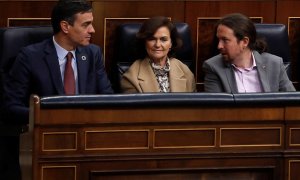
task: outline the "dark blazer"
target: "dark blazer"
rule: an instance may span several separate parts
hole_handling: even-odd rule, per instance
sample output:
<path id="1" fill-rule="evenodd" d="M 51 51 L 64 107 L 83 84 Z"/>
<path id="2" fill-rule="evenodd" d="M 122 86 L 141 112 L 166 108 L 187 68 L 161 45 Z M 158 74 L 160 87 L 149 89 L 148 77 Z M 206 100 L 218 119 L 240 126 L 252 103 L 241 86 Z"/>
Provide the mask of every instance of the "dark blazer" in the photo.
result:
<path id="1" fill-rule="evenodd" d="M 13 112 L 22 123 L 27 123 L 29 114 L 29 99 L 31 94 L 35 94 L 41 96 L 64 95 L 64 90 L 57 54 L 53 42 L 53 38 L 48 39 L 36 44 L 30 45 L 22 49 L 17 58 L 5 82 L 4 91 L 5 96 L 4 98 L 5 106 L 9 112 Z M 91 44 L 83 47 L 78 47 L 76 50 L 76 55 L 78 75 L 78 86 L 79 94 L 108 94 L 113 93 L 110 82 L 106 73 L 100 47 Z"/>
<path id="2" fill-rule="evenodd" d="M 262 86 L 263 92 L 268 92 L 291 91 L 296 91 L 292 83 L 289 79 L 285 70 L 283 63 L 282 58 L 268 53 L 264 53 L 260 54 L 256 51 L 253 52 L 256 61 L 257 69 L 259 78 Z M 220 54 L 207 60 L 203 64 L 203 70 L 205 74 L 204 87 L 205 92 L 217 92 L 238 93 L 234 72 L 232 65 L 228 63 L 223 60 Z"/>

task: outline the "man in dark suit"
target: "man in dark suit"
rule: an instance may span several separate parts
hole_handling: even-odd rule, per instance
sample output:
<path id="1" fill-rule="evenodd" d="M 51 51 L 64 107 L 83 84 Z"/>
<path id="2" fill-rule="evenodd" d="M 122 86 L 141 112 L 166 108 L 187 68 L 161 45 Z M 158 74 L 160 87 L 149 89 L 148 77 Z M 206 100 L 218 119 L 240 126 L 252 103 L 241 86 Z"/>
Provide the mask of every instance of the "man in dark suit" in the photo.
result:
<path id="1" fill-rule="evenodd" d="M 84 0 L 59 0 L 52 12 L 51 20 L 54 33 L 53 37 L 36 44 L 31 45 L 23 48 L 17 57 L 15 62 L 4 85 L 4 100 L 6 110 L 14 116 L 13 120 L 20 124 L 24 124 L 28 123 L 29 115 L 29 99 L 31 94 L 36 94 L 40 96 L 75 94 L 111 94 L 113 91 L 105 70 L 100 47 L 89 43 L 92 35 L 95 31 L 92 24 L 93 20 L 92 8 L 90 4 Z M 73 91 L 71 93 L 67 92 L 65 82 L 67 76 L 65 73 L 70 70 L 65 69 L 67 65 L 67 54 L 71 54 L 70 61 Z M 4 179 L 22 179 L 11 172 L 20 173 L 19 169 L 15 171 L 8 171 Z M 8 144 L 6 148 L 17 147 Z M 7 154 L 7 156 L 16 156 L 16 153 L 12 154 Z M 0 162 L 3 163 L 9 163 L 13 164 L 15 162 Z M 19 141 L 14 143 L 18 145 Z"/>

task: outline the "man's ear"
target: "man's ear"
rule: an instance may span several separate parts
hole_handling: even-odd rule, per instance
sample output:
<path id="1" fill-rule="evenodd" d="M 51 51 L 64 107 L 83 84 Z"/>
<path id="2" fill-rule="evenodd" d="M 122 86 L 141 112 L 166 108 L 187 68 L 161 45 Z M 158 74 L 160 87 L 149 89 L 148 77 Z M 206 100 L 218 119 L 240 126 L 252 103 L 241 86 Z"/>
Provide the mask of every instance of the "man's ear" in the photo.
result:
<path id="1" fill-rule="evenodd" d="M 69 23 L 66 21 L 61 21 L 60 24 L 61 29 L 64 33 L 68 33 L 69 29 Z"/>
<path id="2" fill-rule="evenodd" d="M 247 47 L 249 43 L 250 40 L 249 39 L 246 35 L 242 40 L 244 44 L 245 47 Z"/>

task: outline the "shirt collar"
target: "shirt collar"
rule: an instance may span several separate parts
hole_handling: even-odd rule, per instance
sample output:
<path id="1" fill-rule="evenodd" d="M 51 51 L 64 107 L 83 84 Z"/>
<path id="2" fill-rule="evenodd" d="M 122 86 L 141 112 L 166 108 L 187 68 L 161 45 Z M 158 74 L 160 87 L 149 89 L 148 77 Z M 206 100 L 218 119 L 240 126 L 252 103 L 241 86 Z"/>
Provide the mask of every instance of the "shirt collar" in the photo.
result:
<path id="1" fill-rule="evenodd" d="M 256 67 L 256 65 L 257 67 L 256 62 L 253 52 L 251 53 L 252 55 L 253 64 L 252 67 Z"/>
<path id="2" fill-rule="evenodd" d="M 55 40 L 54 35 L 53 37 L 53 41 L 57 54 L 59 60 L 64 60 L 66 56 L 69 51 L 65 50 L 65 49 L 58 44 Z M 75 54 L 75 50 L 71 51 L 70 51 L 73 55 L 73 58 L 76 59 L 75 56 L 76 58 Z"/>
<path id="3" fill-rule="evenodd" d="M 234 64 L 231 65 L 234 67 L 234 69 L 239 70 L 244 69 L 242 70 L 250 71 L 257 67 L 255 58 L 253 52 L 251 52 L 252 62 L 252 66 L 248 68 L 240 68 L 238 67 Z"/>

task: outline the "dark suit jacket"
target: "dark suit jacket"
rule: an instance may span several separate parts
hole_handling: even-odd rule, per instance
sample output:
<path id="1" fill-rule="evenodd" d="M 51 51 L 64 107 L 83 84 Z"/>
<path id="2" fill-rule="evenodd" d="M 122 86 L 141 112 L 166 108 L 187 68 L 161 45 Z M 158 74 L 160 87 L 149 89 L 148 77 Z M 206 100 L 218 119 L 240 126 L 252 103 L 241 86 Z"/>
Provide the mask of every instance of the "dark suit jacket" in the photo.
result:
<path id="1" fill-rule="evenodd" d="M 4 98 L 5 106 L 9 112 L 15 114 L 19 122 L 26 123 L 28 122 L 29 110 L 28 111 L 30 94 L 35 94 L 41 96 L 64 95 L 64 89 L 57 55 L 52 38 L 50 38 L 39 43 L 28 46 L 22 49 L 17 58 L 5 82 L 4 91 L 5 96 Z M 101 50 L 98 46 L 90 44 L 90 45 L 83 47 L 78 47 L 76 50 L 76 55 L 78 75 L 78 84 L 79 94 L 108 94 L 113 93 L 110 82 L 105 71 Z"/>
<path id="2" fill-rule="evenodd" d="M 289 79 L 285 70 L 283 63 L 282 58 L 268 53 L 264 53 L 260 54 L 256 51 L 253 52 L 256 61 L 257 69 L 259 78 L 264 92 L 292 91 L 296 91 L 292 83 Z M 223 60 L 221 55 L 217 55 L 207 60 L 203 63 L 203 70 L 205 74 L 204 86 L 205 92 L 217 92 L 238 93 L 237 86 L 233 69 L 232 65 L 228 63 Z"/>

